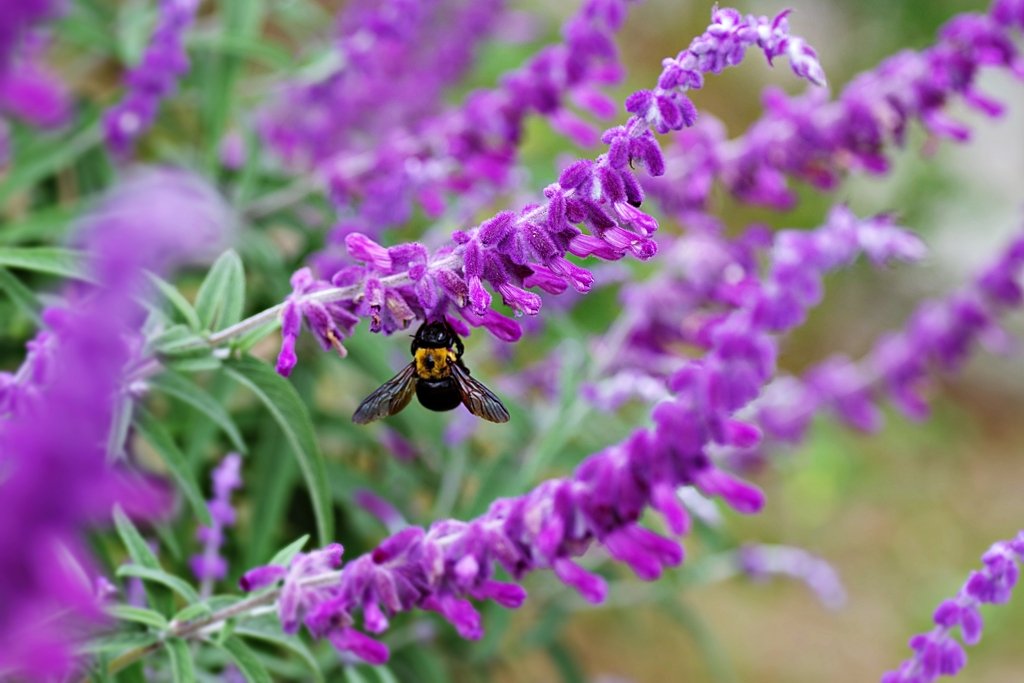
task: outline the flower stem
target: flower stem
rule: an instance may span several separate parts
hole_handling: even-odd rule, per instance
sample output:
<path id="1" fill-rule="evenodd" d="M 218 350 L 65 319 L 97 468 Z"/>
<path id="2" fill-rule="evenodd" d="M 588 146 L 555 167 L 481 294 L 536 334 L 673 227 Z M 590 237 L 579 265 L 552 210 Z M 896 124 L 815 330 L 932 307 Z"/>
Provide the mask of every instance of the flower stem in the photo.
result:
<path id="1" fill-rule="evenodd" d="M 257 609 L 275 602 L 280 596 L 282 588 L 278 587 L 261 594 L 250 597 L 204 616 L 187 622 L 172 622 L 169 628 L 161 636 L 160 640 L 151 644 L 131 649 L 112 660 L 108 666 L 108 673 L 112 675 L 132 664 L 159 650 L 167 638 L 196 638 L 203 637 L 219 629 L 220 625 L 231 619 L 251 616 Z M 337 582 L 341 575 L 339 570 L 305 578 L 299 582 L 305 587 L 318 587 Z"/>

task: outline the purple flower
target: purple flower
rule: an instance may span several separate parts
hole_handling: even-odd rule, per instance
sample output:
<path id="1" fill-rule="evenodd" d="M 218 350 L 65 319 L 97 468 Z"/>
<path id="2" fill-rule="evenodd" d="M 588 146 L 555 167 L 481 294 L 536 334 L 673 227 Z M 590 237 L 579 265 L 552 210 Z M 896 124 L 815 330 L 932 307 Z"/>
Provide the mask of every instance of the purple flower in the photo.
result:
<path id="1" fill-rule="evenodd" d="M 353 500 L 357 505 L 378 518 L 387 528 L 392 533 L 396 533 L 409 525 L 400 512 L 387 500 L 367 489 L 360 488 L 353 491 Z"/>
<path id="2" fill-rule="evenodd" d="M 983 624 L 978 608 L 980 604 L 1002 604 L 1008 601 L 1019 576 L 1019 563 L 1024 562 L 1024 530 L 1011 540 L 996 542 L 982 557 L 983 569 L 972 572 L 955 598 L 942 601 L 932 617 L 936 625 L 930 632 L 914 636 L 909 643 L 915 655 L 902 663 L 899 669 L 888 672 L 881 677 L 882 683 L 930 683 L 943 675 L 954 676 L 966 665 L 967 658 L 961 646 L 952 636 L 952 630 L 959 625 L 963 642 L 968 645 L 974 645 L 980 640 Z"/>
<path id="3" fill-rule="evenodd" d="M 100 616 L 93 589 L 74 565 L 88 562 L 82 536 L 87 526 L 107 520 L 115 500 L 134 515 L 153 515 L 168 508 L 168 495 L 127 472 L 127 468 L 107 465 L 107 448 L 115 407 L 122 394 L 125 367 L 131 358 L 145 310 L 134 299 L 145 283 L 142 267 L 160 272 L 218 236 L 222 226 L 205 222 L 213 210 L 210 191 L 190 177 L 172 172 L 155 172 L 126 180 L 81 224 L 80 242 L 91 257 L 92 273 L 97 285 L 69 285 L 60 304 L 45 310 L 42 317 L 47 329 L 37 337 L 25 368 L 14 376 L 19 400 L 6 401 L 7 418 L 0 418 L 0 468 L 5 472 L 0 491 L 8 507 L 0 520 L 0 573 L 6 578 L 0 586 L 0 668 L 31 678 L 62 675 L 69 663 L 70 638 Z"/>
<path id="4" fill-rule="evenodd" d="M 127 73 L 125 80 L 128 90 L 121 101 L 106 111 L 102 119 L 107 145 L 116 156 L 125 157 L 131 153 L 135 142 L 155 121 L 160 101 L 172 93 L 179 77 L 188 71 L 189 64 L 184 45 L 184 34 L 193 20 L 200 0 L 160 0 L 158 22 L 140 63 Z"/>
<path id="5" fill-rule="evenodd" d="M 799 442 L 810 419 L 821 409 L 832 409 L 841 420 L 862 431 L 872 432 L 881 429 L 883 418 L 878 402 L 886 394 L 899 409 L 912 418 L 923 419 L 929 411 L 921 392 L 933 370 L 956 371 L 968 360 L 976 343 L 998 353 L 1007 351 L 1007 334 L 998 323 L 999 317 L 1022 304 L 1018 280 L 1024 267 L 1024 235 L 1020 235 L 1003 250 L 993 263 L 967 284 L 941 300 L 924 301 L 911 316 L 903 329 L 882 335 L 869 355 L 857 363 L 844 356 L 835 356 L 811 368 L 801 380 L 791 377 L 780 378 L 770 384 L 755 406 L 758 424 L 774 439 L 785 442 Z"/>
<path id="6" fill-rule="evenodd" d="M 235 525 L 236 516 L 230 500 L 232 491 L 242 486 L 242 481 L 240 476 L 241 456 L 234 452 L 227 455 L 212 473 L 214 497 L 208 503 L 210 514 L 213 521 L 213 527 L 200 526 L 195 537 L 203 544 L 203 552 L 190 558 L 190 566 L 195 576 L 203 582 L 204 592 L 208 593 L 214 580 L 223 579 L 227 572 L 227 562 L 219 553 L 224 540 L 224 528 Z"/>
<path id="7" fill-rule="evenodd" d="M 846 603 L 846 593 L 837 573 L 829 563 L 799 548 L 756 544 L 745 544 L 737 551 L 737 561 L 742 571 L 753 579 L 760 581 L 768 580 L 772 574 L 784 575 L 803 581 L 825 606 L 832 609 L 838 609 Z"/>
<path id="8" fill-rule="evenodd" d="M 291 279 L 293 293 L 288 298 L 281 314 L 283 343 L 277 361 L 277 372 L 285 376 L 289 375 L 297 360 L 294 348 L 304 319 L 318 341 L 325 350 L 333 348 L 343 357 L 348 354 L 341 342 L 345 337 L 350 336 L 358 318 L 351 312 L 339 304 L 331 302 L 323 303 L 309 299 L 306 295 L 329 288 L 328 284 L 315 281 L 310 269 L 305 268 L 296 272 Z"/>
<path id="9" fill-rule="evenodd" d="M 935 136 L 963 140 L 970 134 L 966 126 L 945 116 L 947 105 L 956 98 L 989 116 L 999 116 L 1004 108 L 978 91 L 974 81 L 983 67 L 1001 67 L 1024 76 L 1024 63 L 1010 31 L 1022 29 L 1008 3 L 994 3 L 988 15 L 962 14 L 941 27 L 936 44 L 920 52 L 904 50 L 857 77 L 831 102 L 826 91 L 817 88 L 792 98 L 773 86 L 762 94 L 765 112 L 742 136 L 728 141 L 720 124 L 707 116 L 692 130 L 678 133 L 666 151 L 667 172 L 663 178 L 644 180 L 644 187 L 671 213 L 683 220 L 706 209 L 714 179 L 718 178 L 739 201 L 784 209 L 791 208 L 797 198 L 788 185 L 787 175 L 792 175 L 822 190 L 834 190 L 842 176 L 851 170 L 882 174 L 890 168 L 886 147 L 904 145 L 909 124 L 917 119 Z M 786 52 L 795 71 L 813 82 L 819 81 L 820 67 L 813 52 L 796 37 L 782 37 L 785 13 L 770 26 L 756 21 L 759 43 L 769 57 Z M 713 57 L 700 57 L 719 68 L 738 56 L 744 28 L 734 10 L 718 10 L 723 19 L 715 35 L 710 30 L 701 46 Z M 689 83 L 697 79 L 679 61 L 670 80 Z"/>
<path id="10" fill-rule="evenodd" d="M 71 113 L 71 98 L 66 86 L 43 62 L 43 53 L 46 47 L 46 40 L 40 35 L 28 35 L 22 41 L 17 58 L 0 70 L 0 112 L 11 115 L 38 127 L 54 127 L 66 123 Z"/>

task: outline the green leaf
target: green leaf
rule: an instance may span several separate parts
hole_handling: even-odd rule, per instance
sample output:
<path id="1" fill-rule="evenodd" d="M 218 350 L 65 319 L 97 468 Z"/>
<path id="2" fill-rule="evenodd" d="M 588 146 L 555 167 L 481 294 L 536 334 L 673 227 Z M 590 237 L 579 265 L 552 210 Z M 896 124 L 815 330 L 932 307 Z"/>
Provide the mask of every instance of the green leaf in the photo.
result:
<path id="1" fill-rule="evenodd" d="M 158 640 L 157 635 L 147 632 L 119 632 L 109 635 L 90 638 L 81 648 L 81 653 L 90 654 L 109 653 L 114 654 L 138 648 L 142 648 L 152 644 Z M 151 613 L 162 619 L 161 615 L 154 612 Z"/>
<path id="2" fill-rule="evenodd" d="M 13 222 L 6 223 L 0 231 L 0 243 L 10 245 L 26 242 L 38 243 L 59 241 L 66 229 L 71 223 L 74 217 L 80 213 L 81 207 L 73 202 L 68 205 L 58 205 L 39 208 Z"/>
<path id="3" fill-rule="evenodd" d="M 297 637 L 284 634 L 275 615 L 265 615 L 254 619 L 249 619 L 236 627 L 235 631 L 236 635 L 254 639 L 273 644 L 293 652 L 303 661 L 310 670 L 313 680 L 317 683 L 324 683 L 324 679 L 316 659 L 302 640 Z"/>
<path id="4" fill-rule="evenodd" d="M 23 269 L 63 277 L 89 281 L 90 279 L 85 273 L 84 258 L 81 252 L 63 248 L 53 247 L 0 247 L 0 266 L 16 269 Z"/>
<path id="5" fill-rule="evenodd" d="M 148 343 L 158 354 L 170 356 L 188 354 L 195 355 L 210 354 L 211 350 L 206 340 L 193 332 L 185 325 L 179 324 L 170 327 L 150 339 Z"/>
<path id="6" fill-rule="evenodd" d="M 248 352 L 258 343 L 267 336 L 277 331 L 281 326 L 281 319 L 276 319 L 259 326 L 242 335 L 233 342 L 233 346 L 239 350 L 243 354 Z"/>
<path id="7" fill-rule="evenodd" d="M 195 299 L 195 310 L 198 315 L 202 329 L 215 331 L 233 325 L 241 320 L 245 295 L 245 279 L 242 261 L 234 250 L 229 249 L 222 254 L 213 265 L 203 282 Z"/>
<path id="8" fill-rule="evenodd" d="M 159 570 L 160 566 L 157 558 L 134 525 L 118 505 L 114 510 L 113 515 L 116 529 L 120 538 L 133 562 L 141 566 Z"/>
<path id="9" fill-rule="evenodd" d="M 153 273 L 147 271 L 146 274 L 150 281 L 154 284 L 164 297 L 182 317 L 187 325 L 195 332 L 202 331 L 202 326 L 200 320 L 195 310 L 192 306 L 179 291 L 176 287 L 161 278 Z"/>
<path id="10" fill-rule="evenodd" d="M 399 683 L 397 678 L 386 665 L 371 666 L 371 671 L 376 675 L 380 683 Z"/>
<path id="11" fill-rule="evenodd" d="M 564 683 L 585 683 L 586 679 L 583 673 L 582 668 L 573 653 L 566 647 L 559 642 L 555 641 L 548 644 L 547 648 L 547 652 L 555 667 Z"/>
<path id="12" fill-rule="evenodd" d="M 172 679 L 175 683 L 195 683 L 196 679 L 196 674 L 190 650 L 187 642 L 180 638 L 169 638 L 165 643 L 166 648 L 170 659 Z"/>
<path id="13" fill-rule="evenodd" d="M 120 538 L 133 562 L 140 566 L 155 570 L 161 569 L 158 559 L 131 521 L 119 506 L 115 506 L 113 514 L 116 529 Z M 161 586 L 144 585 L 145 589 L 151 605 L 157 608 L 164 614 L 170 614 L 173 608 L 173 597 L 167 589 Z"/>
<path id="14" fill-rule="evenodd" d="M 226 639 L 221 646 L 229 655 L 249 683 L 271 683 L 272 679 L 269 673 L 250 648 L 239 637 L 233 636 Z"/>
<path id="15" fill-rule="evenodd" d="M 172 619 L 173 622 L 182 623 L 190 621 L 211 614 L 213 610 L 206 602 L 197 602 L 186 607 L 174 615 Z"/>
<path id="16" fill-rule="evenodd" d="M 218 370 L 222 365 L 221 360 L 211 355 L 205 357 L 166 359 L 163 363 L 166 368 L 183 373 L 187 373 Z"/>
<path id="17" fill-rule="evenodd" d="M 212 518 L 194 475 L 185 458 L 165 428 L 150 412 L 140 405 L 137 409 L 134 424 L 139 433 L 149 442 L 161 457 L 199 520 L 204 526 L 212 526 Z"/>
<path id="18" fill-rule="evenodd" d="M 0 289 L 10 297 L 15 305 L 38 327 L 42 327 L 42 320 L 40 314 L 42 306 L 35 294 L 7 269 L 0 265 Z"/>
<path id="19" fill-rule="evenodd" d="M 287 70 L 291 65 L 291 57 L 287 50 L 258 38 L 248 38 L 239 36 L 217 35 L 202 35 L 192 34 L 187 41 L 187 45 L 190 49 L 203 48 L 233 56 L 260 62 L 269 67 L 278 70 Z"/>
<path id="20" fill-rule="evenodd" d="M 310 535 L 306 534 L 300 538 L 278 551 L 267 564 L 274 565 L 288 566 L 291 560 L 302 548 L 309 541 Z"/>
<path id="21" fill-rule="evenodd" d="M 107 608 L 107 612 L 115 618 L 120 620 L 143 624 L 161 630 L 166 630 L 168 627 L 168 622 L 164 616 L 157 612 L 152 610 L 126 605 L 112 605 Z"/>
<path id="22" fill-rule="evenodd" d="M 127 576 L 136 577 L 148 581 L 152 581 L 164 585 L 177 593 L 190 604 L 199 603 L 201 598 L 198 593 L 185 581 L 162 570 L 153 569 L 135 564 L 123 565 L 117 569 L 116 575 L 120 577 Z"/>
<path id="23" fill-rule="evenodd" d="M 82 122 L 79 128 L 66 135 L 47 142 L 44 147 L 23 153 L 19 150 L 4 181 L 0 185 L 0 206 L 4 205 L 13 194 L 34 184 L 49 175 L 72 164 L 76 159 L 101 141 L 102 135 L 98 121 L 102 110 L 96 108 L 79 118 Z"/>
<path id="24" fill-rule="evenodd" d="M 249 356 L 229 361 L 225 365 L 226 371 L 238 381 L 248 387 L 267 407 L 285 434 L 287 440 L 299 464 L 308 487 L 316 518 L 320 545 L 327 545 L 333 539 L 333 512 L 328 486 L 325 463 L 316 438 L 311 417 L 307 408 L 292 385 L 265 363 Z"/>
<path id="25" fill-rule="evenodd" d="M 189 404 L 221 427 L 238 451 L 242 453 L 247 453 L 247 449 L 239 431 L 233 420 L 223 406 L 199 386 L 183 376 L 172 371 L 166 371 L 148 380 L 150 385 Z"/>
<path id="26" fill-rule="evenodd" d="M 345 666 L 344 671 L 344 678 L 346 683 L 369 683 L 365 677 L 353 666 Z"/>

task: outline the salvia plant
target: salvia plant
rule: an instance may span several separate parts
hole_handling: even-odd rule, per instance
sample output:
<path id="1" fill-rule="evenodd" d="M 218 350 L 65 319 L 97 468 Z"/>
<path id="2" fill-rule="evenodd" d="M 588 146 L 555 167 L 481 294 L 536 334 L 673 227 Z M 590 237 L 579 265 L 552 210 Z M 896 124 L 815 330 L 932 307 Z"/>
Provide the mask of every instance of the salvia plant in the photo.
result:
<path id="1" fill-rule="evenodd" d="M 806 439 L 814 418 L 826 414 L 856 430 L 876 432 L 890 408 L 923 421 L 933 376 L 958 371 L 979 346 L 1000 353 L 1013 345 L 1000 320 L 1023 304 L 1024 232 L 1003 246 L 973 278 L 924 303 L 860 359 L 837 355 L 794 372 L 779 370 L 782 345 L 823 300 L 826 277 L 861 260 L 880 268 L 926 258 L 927 245 L 894 214 L 858 215 L 835 192 L 848 176 L 889 174 L 895 152 L 925 134 L 929 145 L 968 141 L 971 130 L 955 116 L 966 107 L 996 118 L 1004 109 L 977 85 L 981 72 L 1000 69 L 1024 79 L 1024 0 L 995 0 L 987 10 L 951 17 L 922 50 L 903 50 L 833 90 L 796 13 L 760 16 L 714 5 L 705 31 L 662 57 L 660 74 L 631 91 L 620 54 L 620 33 L 639 0 L 581 0 L 554 34 L 543 17 L 501 0 L 351 0 L 339 9 L 309 0 L 0 0 L 0 281 L 6 370 L 0 378 L 0 679 L 81 681 L 202 680 L 488 681 L 509 628 L 528 629 L 522 646 L 546 651 L 562 681 L 584 680 L 559 627 L 586 603 L 672 602 L 685 587 L 737 576 L 801 580 L 829 608 L 848 599 L 838 573 L 812 549 L 740 538 L 721 508 L 756 515 L 767 503 L 757 472 Z M 416 407 L 370 426 L 348 418 L 367 394 L 409 362 L 409 336 L 435 322 L 470 346 L 465 358 L 509 410 L 509 422 L 490 426 L 473 404 L 437 416 Z M 960 672 L 984 628 L 980 605 L 1010 601 L 1024 554 L 1024 532 L 995 542 L 898 662 L 876 675 L 886 683 L 925 683 Z M 771 86 L 755 123 L 734 136 L 689 96 L 746 59 L 788 70 L 787 92 Z M 832 204 L 812 228 L 780 229 L 739 220 L 724 207 L 747 205 L 783 214 L 819 194 Z M 453 373 L 457 352 L 427 350 L 384 412 L 395 413 L 426 384 L 435 356 Z M 687 562 L 682 539 L 692 533 L 700 558 Z M 641 592 L 621 567 L 657 588 Z M 529 616 L 513 627 L 509 612 L 523 605 Z M 537 139 L 559 152 L 538 160 Z"/>

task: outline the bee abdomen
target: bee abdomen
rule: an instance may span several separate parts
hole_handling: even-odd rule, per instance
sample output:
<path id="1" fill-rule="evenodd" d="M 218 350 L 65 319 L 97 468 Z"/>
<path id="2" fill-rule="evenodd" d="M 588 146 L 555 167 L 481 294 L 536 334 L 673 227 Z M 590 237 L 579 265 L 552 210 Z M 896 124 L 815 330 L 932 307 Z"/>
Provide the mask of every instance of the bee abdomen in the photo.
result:
<path id="1" fill-rule="evenodd" d="M 417 398 L 425 408 L 435 411 L 448 411 L 457 407 L 462 401 L 461 394 L 454 378 L 449 377 L 438 380 L 432 380 L 422 379 L 418 380 L 416 387 Z"/>

